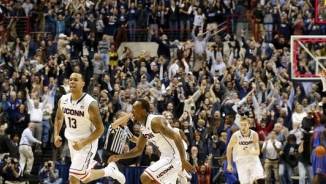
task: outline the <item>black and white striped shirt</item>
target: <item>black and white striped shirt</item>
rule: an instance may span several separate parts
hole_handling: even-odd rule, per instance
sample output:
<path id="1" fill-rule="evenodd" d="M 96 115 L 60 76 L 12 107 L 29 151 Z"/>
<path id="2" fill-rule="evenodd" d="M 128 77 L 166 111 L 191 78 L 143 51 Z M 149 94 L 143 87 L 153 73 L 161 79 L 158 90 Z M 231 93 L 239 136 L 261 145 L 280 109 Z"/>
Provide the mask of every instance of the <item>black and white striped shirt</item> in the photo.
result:
<path id="1" fill-rule="evenodd" d="M 112 129 L 112 126 L 110 125 L 107 133 L 105 142 L 104 147 L 107 151 L 112 152 L 118 154 L 122 154 L 123 152 L 124 146 L 126 142 L 127 138 L 130 139 L 134 136 L 130 131 L 128 127 L 129 126 L 121 127 L 123 126 L 119 126 L 115 129 Z"/>

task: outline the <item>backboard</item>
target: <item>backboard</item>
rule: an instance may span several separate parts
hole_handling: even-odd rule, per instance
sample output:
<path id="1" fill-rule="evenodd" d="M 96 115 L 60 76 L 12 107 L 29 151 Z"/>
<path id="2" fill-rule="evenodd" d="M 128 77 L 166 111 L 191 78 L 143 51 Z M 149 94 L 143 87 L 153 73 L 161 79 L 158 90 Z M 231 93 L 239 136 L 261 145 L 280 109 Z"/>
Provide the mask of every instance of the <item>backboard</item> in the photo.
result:
<path id="1" fill-rule="evenodd" d="M 320 81 L 320 77 L 318 76 L 318 72 L 322 71 L 326 71 L 326 36 L 306 36 L 303 35 L 299 36 L 291 36 L 291 79 L 301 81 Z"/>
<path id="2" fill-rule="evenodd" d="M 315 22 L 321 24 L 326 24 L 326 0 L 315 0 L 315 5 L 316 9 L 315 14 Z"/>

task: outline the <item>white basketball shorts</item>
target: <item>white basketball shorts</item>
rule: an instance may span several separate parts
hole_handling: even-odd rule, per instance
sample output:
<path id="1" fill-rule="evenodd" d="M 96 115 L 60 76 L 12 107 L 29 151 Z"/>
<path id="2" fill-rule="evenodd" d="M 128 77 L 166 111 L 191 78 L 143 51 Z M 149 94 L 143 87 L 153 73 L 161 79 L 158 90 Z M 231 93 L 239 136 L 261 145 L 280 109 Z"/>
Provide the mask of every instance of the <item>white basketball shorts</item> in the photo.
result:
<path id="1" fill-rule="evenodd" d="M 160 184 L 175 184 L 177 180 L 179 172 L 182 171 L 182 164 L 180 159 L 178 159 L 170 157 L 164 157 L 162 158 L 153 164 L 148 167 L 144 172 L 153 180 Z"/>
<path id="2" fill-rule="evenodd" d="M 265 173 L 258 156 L 253 156 L 248 159 L 244 160 L 243 159 L 239 160 L 236 161 L 236 165 L 238 174 L 239 180 L 241 184 L 250 184 L 255 180 L 265 178 Z"/>
<path id="3" fill-rule="evenodd" d="M 91 172 L 90 174 L 91 169 L 95 167 L 97 163 L 95 160 L 93 160 L 97 151 L 98 145 L 98 139 L 87 145 L 82 149 L 77 151 L 72 147 L 75 143 L 74 141 L 68 140 L 68 144 L 70 152 L 71 158 L 71 163 L 72 161 L 69 171 L 69 175 L 77 178 L 81 180 L 82 181 L 84 181 L 90 176 Z"/>

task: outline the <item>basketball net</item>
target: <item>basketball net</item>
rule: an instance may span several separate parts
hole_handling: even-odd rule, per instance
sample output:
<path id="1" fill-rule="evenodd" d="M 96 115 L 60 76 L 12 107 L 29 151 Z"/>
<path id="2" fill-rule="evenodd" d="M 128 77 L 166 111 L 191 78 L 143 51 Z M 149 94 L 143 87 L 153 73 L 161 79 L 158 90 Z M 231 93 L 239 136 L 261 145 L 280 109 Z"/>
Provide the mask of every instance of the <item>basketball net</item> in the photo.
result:
<path id="1" fill-rule="evenodd" d="M 318 75 L 321 79 L 323 87 L 323 92 L 326 92 L 326 71 L 320 71 L 322 72 L 318 72 Z"/>

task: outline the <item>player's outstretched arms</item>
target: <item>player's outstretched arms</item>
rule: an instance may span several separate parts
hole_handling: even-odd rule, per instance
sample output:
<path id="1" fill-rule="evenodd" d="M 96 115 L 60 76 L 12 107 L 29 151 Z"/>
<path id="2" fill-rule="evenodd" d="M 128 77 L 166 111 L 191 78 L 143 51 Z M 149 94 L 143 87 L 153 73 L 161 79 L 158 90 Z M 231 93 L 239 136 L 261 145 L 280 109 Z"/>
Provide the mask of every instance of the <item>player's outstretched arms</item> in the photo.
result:
<path id="1" fill-rule="evenodd" d="M 146 145 L 147 141 L 147 139 L 142 135 L 144 134 L 140 134 L 136 147 L 131 150 L 130 151 L 130 152 L 118 155 L 114 155 L 112 156 L 108 159 L 108 163 L 113 162 L 115 162 L 119 160 L 124 159 L 133 158 L 139 156 L 143 151 Z"/>
<path id="2" fill-rule="evenodd" d="M 61 108 L 61 98 L 58 102 L 58 106 L 55 119 L 54 128 L 54 143 L 56 147 L 60 147 L 62 144 L 62 139 L 59 135 L 59 133 L 62 127 L 63 121 L 64 116 L 62 111 Z"/>

